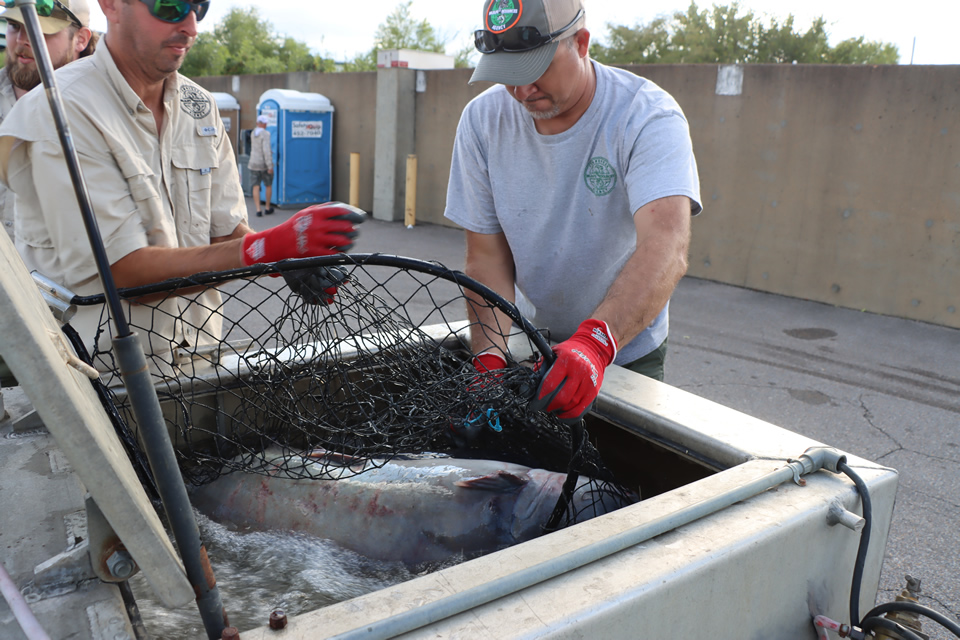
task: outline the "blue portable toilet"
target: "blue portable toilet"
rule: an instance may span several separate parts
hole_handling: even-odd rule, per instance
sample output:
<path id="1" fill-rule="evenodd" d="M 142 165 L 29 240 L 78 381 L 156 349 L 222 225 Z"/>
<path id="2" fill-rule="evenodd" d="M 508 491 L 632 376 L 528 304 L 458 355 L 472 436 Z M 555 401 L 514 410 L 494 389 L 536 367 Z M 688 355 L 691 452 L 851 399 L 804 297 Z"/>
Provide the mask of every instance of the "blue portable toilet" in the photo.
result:
<path id="1" fill-rule="evenodd" d="M 272 193 L 273 202 L 280 206 L 291 204 L 310 204 L 330 201 L 332 192 L 332 121 L 334 109 L 329 99 L 320 94 L 281 89 L 271 89 L 261 95 L 257 110 L 258 115 L 265 115 L 270 119 L 266 127 L 270 132 L 274 166 Z"/>

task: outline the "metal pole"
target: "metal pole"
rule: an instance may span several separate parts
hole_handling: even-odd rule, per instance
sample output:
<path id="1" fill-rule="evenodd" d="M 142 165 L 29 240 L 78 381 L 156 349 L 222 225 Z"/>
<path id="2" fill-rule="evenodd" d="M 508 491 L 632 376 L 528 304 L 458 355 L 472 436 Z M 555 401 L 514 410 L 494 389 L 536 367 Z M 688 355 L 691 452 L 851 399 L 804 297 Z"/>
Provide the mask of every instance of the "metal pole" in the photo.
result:
<path id="1" fill-rule="evenodd" d="M 413 227 L 416 222 L 416 200 L 417 194 L 416 189 L 418 168 L 416 155 L 412 154 L 407 156 L 406 173 L 406 188 L 405 211 L 405 224 L 408 229 Z"/>
<path id="2" fill-rule="evenodd" d="M 28 640 L 50 640 L 49 636 L 40 624 L 17 586 L 2 565 L 0 563 L 0 593 L 6 601 L 17 622 Z"/>
<path id="3" fill-rule="evenodd" d="M 116 332 L 113 344 L 122 376 L 136 418 L 143 435 L 144 446 L 167 517 L 183 561 L 187 576 L 197 595 L 197 602 L 206 632 L 211 640 L 219 640 L 226 625 L 226 618 L 213 572 L 206 553 L 166 427 L 139 338 L 131 331 L 122 306 L 80 167 L 79 160 L 65 116 L 44 37 L 41 32 L 36 10 L 36 0 L 17 0 L 16 5 L 20 8 L 63 149 L 68 168 Z"/>

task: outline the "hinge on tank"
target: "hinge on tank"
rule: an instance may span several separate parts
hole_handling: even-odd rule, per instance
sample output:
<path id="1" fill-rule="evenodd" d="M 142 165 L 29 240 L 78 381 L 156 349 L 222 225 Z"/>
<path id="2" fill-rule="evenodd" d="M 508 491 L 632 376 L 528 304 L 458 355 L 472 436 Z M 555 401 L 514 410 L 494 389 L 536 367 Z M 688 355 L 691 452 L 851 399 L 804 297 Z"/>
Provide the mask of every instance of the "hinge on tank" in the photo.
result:
<path id="1" fill-rule="evenodd" d="M 21 587 L 21 593 L 29 603 L 73 592 L 86 582 L 92 580 L 100 580 L 106 582 L 123 582 L 138 571 L 138 567 L 92 498 L 86 497 L 86 531 L 79 530 L 71 532 L 73 542 L 62 552 L 35 567 L 33 580 Z"/>

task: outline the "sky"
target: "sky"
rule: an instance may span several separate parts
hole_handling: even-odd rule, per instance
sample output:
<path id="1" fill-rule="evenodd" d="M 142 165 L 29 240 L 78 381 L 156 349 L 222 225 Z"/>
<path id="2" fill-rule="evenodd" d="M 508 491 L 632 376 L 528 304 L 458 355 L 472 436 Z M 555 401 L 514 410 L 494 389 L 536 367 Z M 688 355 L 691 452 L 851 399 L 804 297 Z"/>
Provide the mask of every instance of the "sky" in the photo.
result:
<path id="1" fill-rule="evenodd" d="M 901 64 L 960 64 L 960 52 L 956 32 L 960 19 L 960 0 L 914 0 L 910 2 L 892 3 L 858 0 L 740 0 L 740 8 L 782 20 L 792 13 L 795 17 L 795 30 L 805 30 L 817 16 L 823 16 L 827 21 L 830 45 L 835 45 L 846 38 L 859 37 L 891 43 L 899 47 Z M 258 3 L 241 0 L 211 0 L 209 12 L 200 26 L 202 31 L 210 30 L 234 7 L 258 6 L 261 17 L 271 22 L 276 32 L 307 43 L 315 52 L 338 61 L 348 60 L 371 49 L 376 29 L 403 0 L 357 0 L 341 3 L 332 1 L 274 0 Z M 413 19 L 428 21 L 448 45 L 447 52 L 452 54 L 471 43 L 470 33 L 480 25 L 484 0 L 412 0 L 411 11 Z M 594 41 L 604 42 L 608 23 L 627 25 L 646 24 L 658 16 L 686 10 L 690 0 L 584 0 L 589 28 Z M 92 26 L 100 31 L 106 29 L 106 20 L 92 1 Z M 717 4 L 731 4 L 732 0 L 700 1 L 696 4 L 702 9 Z"/>

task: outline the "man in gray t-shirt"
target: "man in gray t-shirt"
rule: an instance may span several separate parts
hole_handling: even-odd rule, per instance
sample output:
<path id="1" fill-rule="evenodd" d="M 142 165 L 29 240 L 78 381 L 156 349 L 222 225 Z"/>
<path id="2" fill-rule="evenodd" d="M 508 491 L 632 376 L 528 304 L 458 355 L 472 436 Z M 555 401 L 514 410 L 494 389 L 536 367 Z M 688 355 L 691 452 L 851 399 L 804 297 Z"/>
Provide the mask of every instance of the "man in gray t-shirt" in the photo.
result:
<path id="1" fill-rule="evenodd" d="M 597 396 L 605 367 L 614 362 L 662 380 L 668 325 L 668 299 L 686 270 L 691 216 L 700 212 L 699 182 L 686 119 L 674 99 L 653 83 L 632 74 L 590 61 L 582 0 L 484 0 L 483 29 L 476 32 L 476 45 L 483 55 L 471 80 L 500 83 L 470 101 L 462 114 L 455 141 L 445 216 L 467 229 L 467 273 L 513 301 L 536 326 L 550 330 L 557 359 L 541 382 L 534 404 L 567 419 L 584 415 Z M 482 371 L 505 366 L 506 347 L 479 329 L 473 334 L 476 367 Z M 497 326 L 492 311 L 470 310 L 479 325 Z"/>

